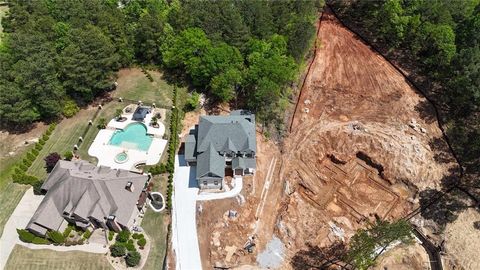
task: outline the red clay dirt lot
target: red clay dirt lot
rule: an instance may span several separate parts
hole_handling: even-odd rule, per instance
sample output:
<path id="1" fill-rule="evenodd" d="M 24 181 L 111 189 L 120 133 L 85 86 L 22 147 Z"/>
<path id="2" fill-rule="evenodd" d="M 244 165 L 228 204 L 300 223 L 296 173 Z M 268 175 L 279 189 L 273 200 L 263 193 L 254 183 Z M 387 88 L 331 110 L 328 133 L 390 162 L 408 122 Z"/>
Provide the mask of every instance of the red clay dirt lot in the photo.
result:
<path id="1" fill-rule="evenodd" d="M 441 179 L 454 164 L 451 155 L 438 149 L 446 146 L 437 122 L 429 113 L 432 109 L 429 104 L 406 80 L 395 68 L 340 23 L 327 8 L 322 18 L 318 35 L 316 54 L 303 88 L 293 119 L 291 133 L 285 141 L 283 151 L 283 164 L 279 177 L 286 182 L 288 196 L 284 196 L 278 216 L 276 232 L 286 246 L 286 260 L 283 268 L 289 268 L 288 259 L 301 249 L 306 249 L 306 243 L 321 246 L 326 246 L 337 240 L 348 240 L 357 228 L 365 227 L 367 220 L 373 221 L 375 217 L 390 220 L 402 217 L 418 206 L 417 192 L 428 187 L 437 189 Z"/>
<path id="2" fill-rule="evenodd" d="M 441 179 L 454 164 L 451 155 L 437 150 L 446 146 L 435 118 L 428 113 L 431 109 L 428 102 L 384 59 L 356 37 L 352 32 L 342 26 L 327 9 L 323 15 L 318 34 L 317 49 L 294 115 L 291 132 L 280 147 L 271 142 L 259 141 L 257 173 L 254 179 L 246 179 L 245 188 L 242 192 L 246 203 L 240 203 L 240 198 L 201 203 L 202 211 L 197 217 L 199 238 L 203 267 L 208 270 L 214 267 L 240 267 L 237 269 L 251 269 L 257 266 L 257 257 L 275 234 L 285 245 L 284 259 L 280 269 L 291 269 L 290 259 L 299 251 L 306 249 L 307 244 L 326 246 L 337 240 L 348 240 L 356 229 L 365 227 L 367 221 L 377 217 L 390 220 L 402 217 L 418 206 L 418 191 L 428 188 L 438 188 Z M 411 254 L 421 254 L 413 265 L 424 265 L 427 257 L 421 247 L 414 250 L 395 251 Z M 256 246 L 253 253 L 247 253 L 243 248 L 247 237 L 256 235 Z M 394 265 L 402 270 L 397 261 L 385 259 L 381 265 Z M 228 210 L 238 211 L 238 218 L 227 217 Z"/>

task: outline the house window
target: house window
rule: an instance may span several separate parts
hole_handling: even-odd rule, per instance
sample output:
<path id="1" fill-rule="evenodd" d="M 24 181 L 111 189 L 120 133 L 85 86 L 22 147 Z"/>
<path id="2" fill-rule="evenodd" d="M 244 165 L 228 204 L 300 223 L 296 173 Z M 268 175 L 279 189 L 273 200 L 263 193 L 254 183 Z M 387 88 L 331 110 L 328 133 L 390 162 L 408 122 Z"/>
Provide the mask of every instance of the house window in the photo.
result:
<path id="1" fill-rule="evenodd" d="M 203 181 L 203 185 L 207 185 L 207 181 Z"/>
<path id="2" fill-rule="evenodd" d="M 214 185 L 218 185 L 218 181 L 214 181 Z"/>

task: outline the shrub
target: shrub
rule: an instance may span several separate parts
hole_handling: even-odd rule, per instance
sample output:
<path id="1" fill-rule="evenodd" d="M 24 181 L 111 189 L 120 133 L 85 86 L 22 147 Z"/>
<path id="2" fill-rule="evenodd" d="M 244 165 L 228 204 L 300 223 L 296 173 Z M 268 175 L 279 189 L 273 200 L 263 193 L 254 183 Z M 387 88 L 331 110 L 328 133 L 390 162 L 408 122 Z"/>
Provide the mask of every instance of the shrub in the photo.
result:
<path id="1" fill-rule="evenodd" d="M 116 237 L 116 241 L 120 242 L 125 243 L 129 240 L 130 234 L 131 233 L 127 230 L 122 230 L 122 231 L 118 233 Z"/>
<path id="2" fill-rule="evenodd" d="M 92 233 L 91 231 L 87 229 L 83 235 L 83 239 L 85 239 L 85 240 L 90 238 L 90 237 Z"/>
<path id="3" fill-rule="evenodd" d="M 71 100 L 67 100 L 64 105 L 62 112 L 62 113 L 65 117 L 69 118 L 75 115 L 79 110 L 79 108 L 75 102 L 76 101 Z"/>
<path id="4" fill-rule="evenodd" d="M 138 238 L 137 244 L 141 247 L 143 248 L 146 244 L 146 239 L 144 238 L 140 238 L 139 240 Z"/>
<path id="5" fill-rule="evenodd" d="M 200 102 L 200 94 L 194 91 L 194 93 L 193 91 L 187 100 L 186 99 L 185 110 L 188 111 L 193 111 L 197 109 L 198 109 Z"/>
<path id="6" fill-rule="evenodd" d="M 125 244 L 126 249 L 129 251 L 136 251 L 136 250 L 135 246 L 133 242 L 129 242 Z"/>
<path id="7" fill-rule="evenodd" d="M 143 237 L 143 234 L 135 233 L 133 233 L 132 238 L 135 239 L 139 239 Z"/>
<path id="8" fill-rule="evenodd" d="M 38 150 L 34 148 L 34 149 L 31 150 L 31 151 L 34 156 L 38 156 L 39 152 L 39 150 Z"/>
<path id="9" fill-rule="evenodd" d="M 72 160 L 73 156 L 73 155 L 72 151 L 68 151 L 64 153 L 64 155 L 65 159 L 69 161 Z"/>
<path id="10" fill-rule="evenodd" d="M 65 238 L 63 234 L 57 231 L 49 231 L 47 234 L 48 238 L 55 243 L 60 244 L 64 243 L 65 242 Z"/>
<path id="11" fill-rule="evenodd" d="M 105 118 L 100 118 L 98 123 L 97 128 L 101 129 L 105 129 L 106 127 L 106 125 L 107 123 Z"/>
<path id="12" fill-rule="evenodd" d="M 31 166 L 32 162 L 27 158 L 24 158 L 22 161 L 22 162 L 27 168 Z"/>
<path id="13" fill-rule="evenodd" d="M 46 145 L 45 144 L 45 140 L 41 139 L 37 142 L 42 146 Z"/>
<path id="14" fill-rule="evenodd" d="M 39 237 L 35 237 L 32 241 L 33 244 L 44 244 L 42 245 L 50 244 L 50 241 L 44 238 Z"/>
<path id="15" fill-rule="evenodd" d="M 41 139 L 45 141 L 45 142 L 48 141 L 49 137 L 47 134 L 44 134 Z"/>
<path id="16" fill-rule="evenodd" d="M 42 190 L 41 187 L 43 184 L 43 182 L 39 180 L 31 184 L 32 188 L 33 186 L 33 191 L 35 195 L 37 195 L 42 194 Z"/>
<path id="17" fill-rule="evenodd" d="M 17 232 L 19 236 L 19 238 L 22 242 L 31 243 L 36 236 L 32 233 L 27 230 L 23 229 L 17 229 Z"/>
<path id="18" fill-rule="evenodd" d="M 14 170 L 13 170 L 15 174 L 19 174 L 23 173 L 28 169 L 26 165 L 25 167 L 25 164 L 21 164 L 17 166 L 16 166 Z M 21 165 L 23 166 L 20 166 Z"/>
<path id="19" fill-rule="evenodd" d="M 148 171 L 150 173 L 153 175 L 155 175 L 162 174 L 167 172 L 167 169 L 165 164 L 161 163 L 162 164 L 158 164 L 149 168 Z"/>
<path id="20" fill-rule="evenodd" d="M 110 246 L 111 257 L 121 257 L 125 255 L 126 253 L 126 249 L 124 245 L 117 243 L 116 243 Z"/>
<path id="21" fill-rule="evenodd" d="M 111 241 L 112 241 L 114 236 L 114 231 L 109 230 L 111 231 L 109 231 L 108 240 Z"/>
<path id="22" fill-rule="evenodd" d="M 28 151 L 27 156 L 26 158 L 31 162 L 33 162 L 36 158 L 33 153 L 29 152 Z"/>
<path id="23" fill-rule="evenodd" d="M 40 143 L 36 143 L 35 145 L 35 149 L 39 151 L 41 151 L 43 147 L 42 146 Z"/>
<path id="24" fill-rule="evenodd" d="M 51 172 L 52 170 L 60 159 L 61 159 L 61 156 L 56 152 L 52 152 L 46 157 L 44 159 L 47 172 Z"/>
<path id="25" fill-rule="evenodd" d="M 72 230 L 73 229 L 71 225 L 68 225 L 67 228 L 66 227 L 63 233 L 63 235 L 65 238 L 70 236 L 70 234 Z M 73 235 L 72 236 L 73 238 Z"/>
<path id="26" fill-rule="evenodd" d="M 140 253 L 137 251 L 130 251 L 126 257 L 125 259 L 127 266 L 132 267 L 136 266 L 140 263 L 141 257 Z"/>

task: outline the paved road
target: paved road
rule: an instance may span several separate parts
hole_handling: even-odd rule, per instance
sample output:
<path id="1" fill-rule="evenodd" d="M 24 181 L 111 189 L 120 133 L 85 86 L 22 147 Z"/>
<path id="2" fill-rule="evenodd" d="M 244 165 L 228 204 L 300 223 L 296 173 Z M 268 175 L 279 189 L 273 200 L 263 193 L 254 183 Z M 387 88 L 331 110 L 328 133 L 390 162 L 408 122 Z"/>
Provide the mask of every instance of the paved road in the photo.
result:
<path id="1" fill-rule="evenodd" d="M 9 257 L 14 247 L 17 243 L 21 243 L 19 239 L 16 230 L 18 228 L 24 229 L 31 218 L 42 200 L 44 196 L 38 196 L 33 194 L 33 188 L 29 188 L 26 192 L 5 225 L 3 233 L 0 239 L 0 269 L 4 268 Z"/>
<path id="2" fill-rule="evenodd" d="M 175 162 L 174 185 L 174 191 L 172 201 L 173 205 L 172 228 L 172 246 L 175 252 L 176 264 L 176 270 L 202 269 L 198 241 L 196 223 L 196 200 L 198 192 L 195 179 L 195 167 L 180 166 L 179 159 L 184 164 L 184 156 L 177 156 Z"/>

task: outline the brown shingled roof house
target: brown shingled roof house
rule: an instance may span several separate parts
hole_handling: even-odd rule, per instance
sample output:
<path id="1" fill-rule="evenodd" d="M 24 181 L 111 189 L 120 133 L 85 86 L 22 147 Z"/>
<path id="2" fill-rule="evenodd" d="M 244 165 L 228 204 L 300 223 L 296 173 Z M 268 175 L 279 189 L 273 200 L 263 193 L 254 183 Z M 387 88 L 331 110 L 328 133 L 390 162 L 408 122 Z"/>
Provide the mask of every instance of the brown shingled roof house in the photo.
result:
<path id="1" fill-rule="evenodd" d="M 68 222 L 85 229 L 89 227 L 110 229 L 116 231 L 124 229 L 129 229 L 134 226 L 145 200 L 140 204 L 139 199 L 146 184 L 149 180 L 149 176 L 102 166 L 98 167 L 85 161 L 65 161 L 61 160 L 56 165 L 41 188 L 46 191 L 46 195 L 28 224 L 26 228 L 36 234 L 44 236 L 49 230 L 62 231 Z"/>

